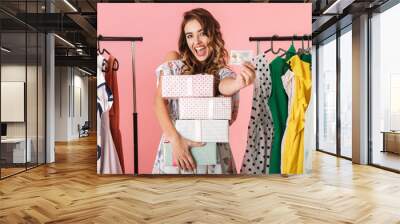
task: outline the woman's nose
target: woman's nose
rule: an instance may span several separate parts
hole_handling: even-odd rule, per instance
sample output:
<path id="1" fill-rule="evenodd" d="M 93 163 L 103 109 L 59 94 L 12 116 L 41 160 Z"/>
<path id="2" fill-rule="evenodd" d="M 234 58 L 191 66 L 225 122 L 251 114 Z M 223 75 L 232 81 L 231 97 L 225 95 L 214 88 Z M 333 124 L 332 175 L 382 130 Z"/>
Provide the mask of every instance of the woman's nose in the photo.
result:
<path id="1" fill-rule="evenodd" d="M 195 44 L 197 44 L 201 42 L 200 39 L 199 35 L 195 35 L 194 40 Z"/>

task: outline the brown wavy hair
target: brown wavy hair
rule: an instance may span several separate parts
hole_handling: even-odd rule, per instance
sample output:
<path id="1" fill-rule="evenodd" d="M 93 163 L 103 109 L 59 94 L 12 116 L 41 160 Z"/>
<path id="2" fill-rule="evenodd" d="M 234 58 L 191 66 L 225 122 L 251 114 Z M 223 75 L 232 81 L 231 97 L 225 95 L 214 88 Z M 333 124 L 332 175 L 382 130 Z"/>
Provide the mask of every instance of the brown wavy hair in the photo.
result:
<path id="1" fill-rule="evenodd" d="M 182 60 L 185 65 L 182 72 L 184 74 L 191 74 L 206 73 L 211 74 L 219 80 L 218 71 L 222 68 L 226 67 L 227 63 L 227 57 L 228 53 L 224 46 L 225 43 L 222 37 L 222 34 L 220 30 L 220 24 L 213 16 L 210 12 L 202 8 L 197 8 L 192 10 L 191 10 L 184 13 L 181 28 L 179 40 L 179 50 Z M 197 20 L 201 25 L 204 32 L 209 39 L 208 45 L 211 50 L 209 57 L 203 62 L 199 62 L 193 54 L 188 46 L 185 33 L 184 28 L 187 22 L 192 20 Z"/>

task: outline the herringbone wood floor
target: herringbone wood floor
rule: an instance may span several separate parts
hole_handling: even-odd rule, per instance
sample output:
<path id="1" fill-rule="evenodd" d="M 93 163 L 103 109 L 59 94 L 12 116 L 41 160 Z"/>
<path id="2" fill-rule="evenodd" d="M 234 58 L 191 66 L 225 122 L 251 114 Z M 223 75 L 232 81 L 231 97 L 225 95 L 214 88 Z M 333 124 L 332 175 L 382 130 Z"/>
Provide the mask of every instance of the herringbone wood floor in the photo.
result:
<path id="1" fill-rule="evenodd" d="M 280 176 L 258 177 L 163 177 L 97 176 L 95 161 L 95 138 L 91 137 L 66 144 L 57 144 L 57 163 L 40 167 L 7 179 L 0 181 L 0 223 L 172 223 L 374 223 L 400 223 L 400 175 L 368 166 L 353 165 L 348 161 L 320 153 L 315 154 L 313 175 L 307 176 L 296 176 L 285 178 Z"/>

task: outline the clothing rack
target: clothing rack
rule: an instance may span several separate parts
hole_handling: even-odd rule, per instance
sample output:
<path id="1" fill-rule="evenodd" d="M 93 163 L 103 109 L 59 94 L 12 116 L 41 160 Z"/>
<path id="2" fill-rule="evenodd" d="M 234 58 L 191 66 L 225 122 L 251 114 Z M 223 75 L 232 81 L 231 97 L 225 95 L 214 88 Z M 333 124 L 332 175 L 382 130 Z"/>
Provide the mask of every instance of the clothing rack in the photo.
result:
<path id="1" fill-rule="evenodd" d="M 253 37 L 249 37 L 249 41 L 256 41 L 257 45 L 257 54 L 259 54 L 259 50 L 260 46 L 259 46 L 261 41 L 301 41 L 308 40 L 308 41 L 312 40 L 312 36 L 310 35 L 305 35 L 297 36 L 299 35 L 286 36 L 282 36 L 274 35 L 272 36 Z"/>
<path id="2" fill-rule="evenodd" d="M 137 176 L 138 174 L 138 132 L 137 134 L 138 128 L 138 115 L 136 109 L 136 91 L 135 70 L 135 42 L 142 41 L 143 41 L 143 37 L 133 37 L 111 36 L 105 36 L 99 35 L 97 38 L 98 41 L 112 41 L 116 42 L 121 41 L 131 42 L 132 60 L 132 80 L 133 109 L 133 129 L 134 135 L 133 133 L 134 143 L 134 175 Z"/>

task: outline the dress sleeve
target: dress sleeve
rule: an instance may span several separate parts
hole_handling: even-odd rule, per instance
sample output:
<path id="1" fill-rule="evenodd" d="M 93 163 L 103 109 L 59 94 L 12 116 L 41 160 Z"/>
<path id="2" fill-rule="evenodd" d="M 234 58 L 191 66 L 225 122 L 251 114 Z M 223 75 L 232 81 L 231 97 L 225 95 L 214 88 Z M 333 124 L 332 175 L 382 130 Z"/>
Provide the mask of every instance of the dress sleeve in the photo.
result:
<path id="1" fill-rule="evenodd" d="M 236 119 L 238 113 L 239 107 L 239 91 L 232 96 L 232 118 L 230 122 L 231 125 Z M 235 78 L 236 77 L 236 73 L 233 71 L 227 68 L 224 68 L 219 71 L 219 76 L 220 80 L 222 80 L 227 77 L 231 77 Z"/>
<path id="2" fill-rule="evenodd" d="M 183 64 L 184 63 L 180 60 L 171 60 L 173 61 L 168 61 L 162 64 L 157 67 L 155 72 L 157 79 L 157 85 L 158 87 L 160 76 L 163 75 L 179 75 L 181 72 L 181 68 Z"/>
<path id="3" fill-rule="evenodd" d="M 157 79 L 157 88 L 159 84 L 160 75 L 180 75 L 184 64 L 181 60 L 171 60 L 173 61 L 168 61 L 162 64 L 157 67 L 155 72 Z M 174 121 L 178 119 L 178 103 L 177 99 L 167 99 L 168 105 L 168 111 L 170 118 Z"/>

